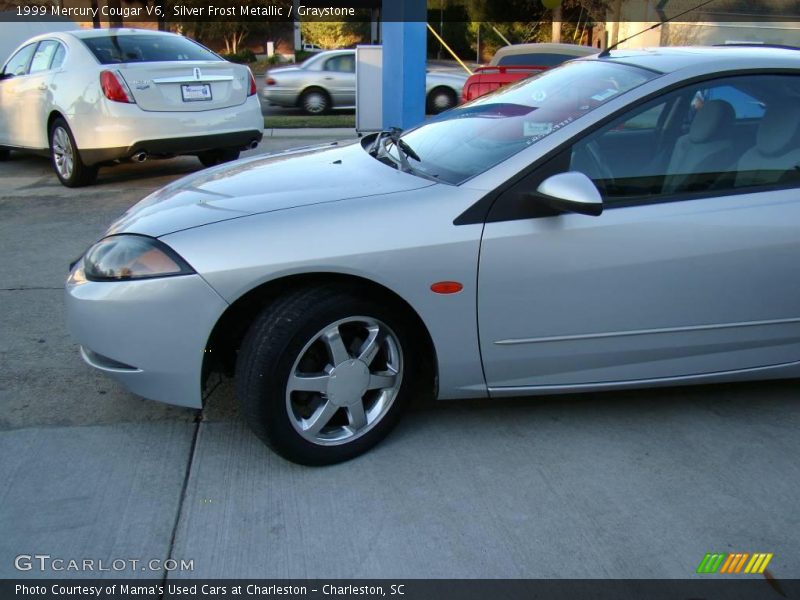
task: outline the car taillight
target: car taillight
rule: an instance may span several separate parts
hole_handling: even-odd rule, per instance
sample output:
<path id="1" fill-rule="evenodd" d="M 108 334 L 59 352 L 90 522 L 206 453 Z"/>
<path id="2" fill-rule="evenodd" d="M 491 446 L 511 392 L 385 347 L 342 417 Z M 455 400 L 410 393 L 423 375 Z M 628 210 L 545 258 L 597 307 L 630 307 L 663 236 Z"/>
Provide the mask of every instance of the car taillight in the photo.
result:
<path id="1" fill-rule="evenodd" d="M 115 102 L 130 103 L 135 103 L 135 101 L 118 73 L 108 70 L 103 70 L 100 75 L 100 82 L 104 95 L 110 100 Z"/>
<path id="2" fill-rule="evenodd" d="M 277 85 L 277 81 L 273 78 L 271 77 L 267 77 L 265 81 L 266 85 L 269 86 Z"/>
<path id="3" fill-rule="evenodd" d="M 249 73 L 250 77 L 250 86 L 248 96 L 256 95 L 257 91 L 257 87 L 254 75 L 253 75 L 252 71 Z"/>

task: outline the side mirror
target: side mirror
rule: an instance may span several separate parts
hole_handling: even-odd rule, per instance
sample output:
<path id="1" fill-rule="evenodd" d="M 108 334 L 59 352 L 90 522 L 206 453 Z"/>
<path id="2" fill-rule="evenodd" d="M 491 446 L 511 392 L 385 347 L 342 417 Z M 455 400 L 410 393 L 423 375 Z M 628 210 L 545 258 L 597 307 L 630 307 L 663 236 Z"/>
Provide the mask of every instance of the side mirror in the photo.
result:
<path id="1" fill-rule="evenodd" d="M 603 211 L 603 204 L 601 195 L 594 183 L 583 173 L 575 171 L 570 171 L 550 176 L 538 186 L 537 193 L 541 199 L 551 207 L 562 212 L 571 212 L 593 216 L 600 216 Z"/>

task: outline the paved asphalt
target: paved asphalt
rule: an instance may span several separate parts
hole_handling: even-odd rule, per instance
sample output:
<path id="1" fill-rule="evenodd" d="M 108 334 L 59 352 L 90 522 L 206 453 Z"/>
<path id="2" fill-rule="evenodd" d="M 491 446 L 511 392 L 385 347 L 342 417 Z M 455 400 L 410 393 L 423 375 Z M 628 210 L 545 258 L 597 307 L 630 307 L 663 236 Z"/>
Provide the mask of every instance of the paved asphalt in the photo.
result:
<path id="1" fill-rule="evenodd" d="M 324 469 L 292 465 L 269 452 L 238 420 L 230 382 L 222 382 L 210 393 L 204 412 L 175 408 L 139 399 L 83 365 L 65 330 L 62 297 L 67 263 L 101 235 L 106 224 L 148 192 L 200 167 L 194 159 L 185 158 L 105 169 L 94 187 L 72 190 L 59 186 L 45 159 L 14 156 L 0 166 L 0 479 L 0 577 L 97 576 L 96 572 L 15 571 L 14 558 L 21 554 L 44 554 L 68 560 L 193 560 L 194 569 L 168 577 L 332 577 L 689 578 L 706 552 L 773 552 L 770 570 L 777 579 L 800 577 L 800 454 L 798 381 L 791 381 L 496 401 L 443 402 L 414 408 L 388 440 L 362 458 Z M 257 153 L 324 140 L 333 134 L 320 132 L 317 138 L 268 137 Z M 102 576 L 163 577 L 158 565 L 153 572 L 128 567 Z"/>

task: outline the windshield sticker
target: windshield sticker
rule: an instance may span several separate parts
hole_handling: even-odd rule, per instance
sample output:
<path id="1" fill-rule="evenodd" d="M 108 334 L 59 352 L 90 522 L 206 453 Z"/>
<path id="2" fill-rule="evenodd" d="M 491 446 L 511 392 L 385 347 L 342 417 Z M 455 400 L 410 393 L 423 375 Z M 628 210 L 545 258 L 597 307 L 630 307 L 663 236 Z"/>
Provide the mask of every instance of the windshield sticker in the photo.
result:
<path id="1" fill-rule="evenodd" d="M 575 117 L 571 116 L 554 125 L 550 123 L 546 123 L 524 122 L 524 125 L 527 136 L 528 127 L 533 127 L 537 129 L 541 128 L 542 129 L 531 135 L 527 141 L 527 145 L 530 145 L 574 121 Z"/>
<path id="2" fill-rule="evenodd" d="M 601 102 L 617 94 L 619 90 L 613 89 L 607 89 L 592 96 L 591 95 L 591 99 L 596 101 Z"/>
<path id="3" fill-rule="evenodd" d="M 552 132 L 554 127 L 553 123 L 545 122 L 541 122 L 523 121 L 523 136 L 528 137 L 538 136 L 541 137 L 547 135 Z"/>

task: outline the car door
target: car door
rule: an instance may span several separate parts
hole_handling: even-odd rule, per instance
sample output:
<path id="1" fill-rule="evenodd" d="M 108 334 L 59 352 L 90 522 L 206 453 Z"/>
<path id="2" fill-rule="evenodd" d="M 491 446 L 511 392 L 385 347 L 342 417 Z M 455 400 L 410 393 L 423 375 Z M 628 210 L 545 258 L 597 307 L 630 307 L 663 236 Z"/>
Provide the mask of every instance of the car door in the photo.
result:
<path id="1" fill-rule="evenodd" d="M 478 310 L 481 350 L 487 382 L 494 395 L 511 394 L 536 388 L 551 389 L 661 381 L 741 371 L 800 361 L 800 285 L 796 276 L 800 257 L 800 110 L 795 102 L 800 89 L 800 77 L 787 75 L 748 75 L 695 84 L 635 108 L 565 148 L 546 164 L 504 192 L 494 204 L 485 226 L 480 255 Z M 580 171 L 589 176 L 602 193 L 605 209 L 600 217 L 560 212 L 544 207 L 535 190 L 546 177 L 564 171 Z M 640 128 L 648 115 L 657 128 L 650 162 L 605 160 L 602 153 L 611 135 L 617 145 L 626 129 L 641 140 Z M 714 90 L 730 86 L 767 107 L 760 117 L 721 100 L 697 110 L 696 97 L 715 97 Z M 721 115 L 712 128 L 708 122 Z"/>
<path id="2" fill-rule="evenodd" d="M 4 67 L 0 81 L 0 144 L 11 146 L 23 146 L 25 112 L 19 96 L 19 91 L 24 85 L 24 81 L 37 44 L 33 43 L 24 46 L 9 59 Z"/>
<path id="3" fill-rule="evenodd" d="M 353 107 L 355 104 L 355 58 L 353 53 L 346 53 L 337 55 L 326 60 L 323 66 L 322 76 L 324 85 L 331 95 L 334 106 L 341 108 L 346 107 Z"/>
<path id="4" fill-rule="evenodd" d="M 19 121 L 20 133 L 19 142 L 21 146 L 39 149 L 48 147 L 47 119 L 53 104 L 53 98 L 54 90 L 51 85 L 54 70 L 61 64 L 53 66 L 55 55 L 64 56 L 63 49 L 60 53 L 58 48 L 64 48 L 57 40 L 44 40 L 39 42 L 32 57 L 27 74 L 19 79 L 16 91 L 17 102 L 19 107 L 24 107 L 24 116 Z"/>

